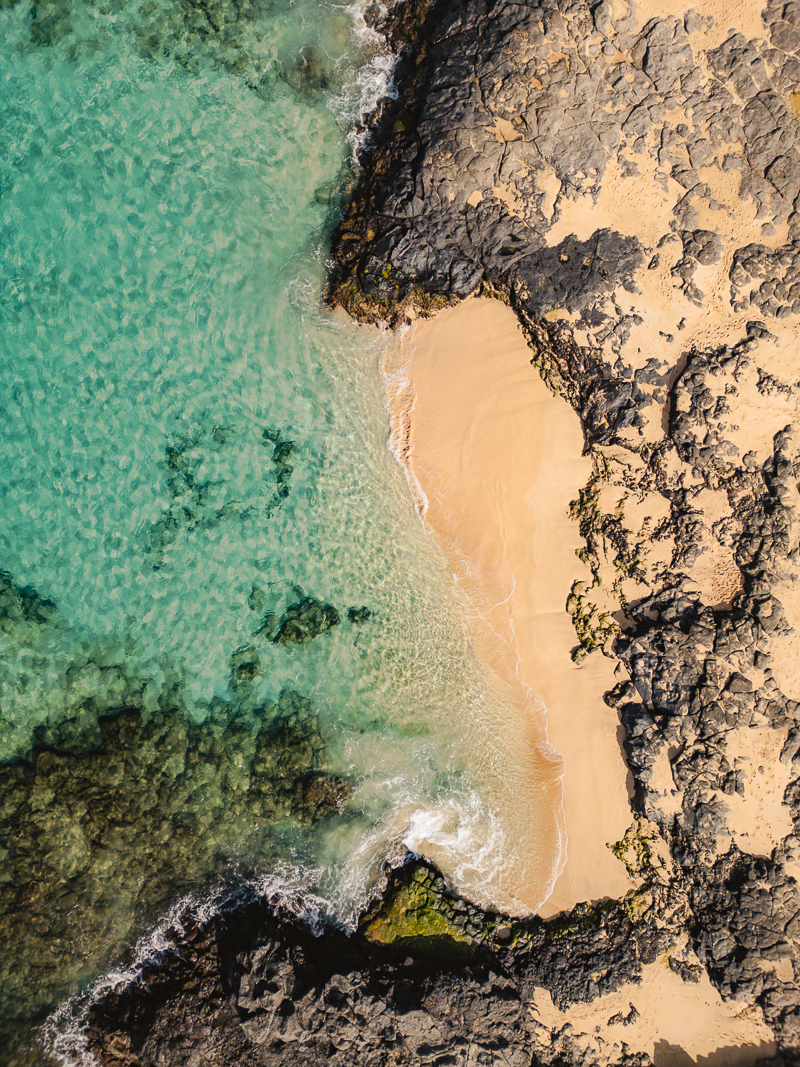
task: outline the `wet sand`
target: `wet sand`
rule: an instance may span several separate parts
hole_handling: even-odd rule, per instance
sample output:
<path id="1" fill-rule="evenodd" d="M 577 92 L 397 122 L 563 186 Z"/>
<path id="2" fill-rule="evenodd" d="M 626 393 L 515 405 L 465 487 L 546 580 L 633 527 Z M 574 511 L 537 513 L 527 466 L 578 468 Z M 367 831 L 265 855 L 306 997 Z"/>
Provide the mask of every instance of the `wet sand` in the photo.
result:
<path id="1" fill-rule="evenodd" d="M 606 844 L 621 839 L 631 820 L 616 712 L 606 706 L 601 696 L 614 685 L 613 664 L 596 652 L 577 668 L 570 657 L 577 640 L 565 606 L 573 581 L 588 579 L 588 571 L 575 554 L 582 541 L 568 508 L 590 476 L 591 462 L 583 455 L 580 421 L 565 401 L 552 395 L 530 363 L 530 352 L 513 313 L 498 301 L 474 298 L 430 320 L 416 323 L 404 343 L 405 364 L 388 368 L 394 449 L 407 467 L 417 506 L 427 528 L 437 538 L 466 598 L 475 651 L 494 673 L 505 694 L 508 721 L 497 725 L 511 739 L 519 762 L 553 746 L 563 758 L 563 815 L 567 834 L 553 868 L 562 871 L 544 903 L 538 898 L 538 913 L 547 916 L 582 901 L 622 896 L 633 883 Z M 517 774 L 517 786 L 524 789 L 524 776 Z M 524 801 L 517 791 L 510 803 Z"/>

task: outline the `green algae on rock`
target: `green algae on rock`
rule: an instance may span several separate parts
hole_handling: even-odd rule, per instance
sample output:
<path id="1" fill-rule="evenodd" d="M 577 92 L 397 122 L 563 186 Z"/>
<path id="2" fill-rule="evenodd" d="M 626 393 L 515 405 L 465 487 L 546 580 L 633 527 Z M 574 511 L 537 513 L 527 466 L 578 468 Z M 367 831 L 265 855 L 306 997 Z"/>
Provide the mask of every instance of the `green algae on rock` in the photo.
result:
<path id="1" fill-rule="evenodd" d="M 377 910 L 364 918 L 359 929 L 368 941 L 421 958 L 448 959 L 466 959 L 475 953 L 476 942 L 464 930 L 463 913 L 455 912 L 455 901 L 446 897 L 442 890 L 441 878 L 425 865 L 415 867 L 409 878 L 394 878 L 390 889 Z"/>

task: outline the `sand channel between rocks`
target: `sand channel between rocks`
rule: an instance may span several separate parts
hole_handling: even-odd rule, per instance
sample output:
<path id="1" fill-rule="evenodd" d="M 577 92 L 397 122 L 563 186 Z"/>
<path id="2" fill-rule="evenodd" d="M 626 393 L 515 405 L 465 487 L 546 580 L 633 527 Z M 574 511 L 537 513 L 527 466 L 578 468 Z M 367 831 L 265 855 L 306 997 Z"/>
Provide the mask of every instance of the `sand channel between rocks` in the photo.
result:
<path id="1" fill-rule="evenodd" d="M 394 367 L 387 368 L 394 450 L 405 465 L 423 522 L 439 542 L 465 596 L 476 654 L 490 667 L 504 693 L 507 719 L 491 726 L 505 735 L 509 778 L 518 784 L 514 795 L 495 795 L 497 805 L 514 804 L 543 801 L 541 774 L 558 778 L 562 769 L 550 746 L 563 756 L 563 811 L 567 836 L 553 870 L 563 868 L 544 905 L 535 884 L 514 888 L 545 917 L 582 901 L 623 895 L 633 884 L 606 844 L 621 839 L 631 820 L 616 712 L 606 706 L 601 695 L 613 686 L 613 665 L 596 652 L 577 668 L 569 655 L 577 640 L 565 607 L 572 583 L 589 575 L 575 554 L 581 543 L 577 525 L 569 516 L 569 505 L 591 474 L 590 460 L 583 456 L 580 422 L 568 404 L 549 391 L 530 362 L 530 352 L 513 312 L 498 301 L 476 297 L 412 328 Z M 560 803 L 558 788 L 545 790 L 550 803 Z"/>

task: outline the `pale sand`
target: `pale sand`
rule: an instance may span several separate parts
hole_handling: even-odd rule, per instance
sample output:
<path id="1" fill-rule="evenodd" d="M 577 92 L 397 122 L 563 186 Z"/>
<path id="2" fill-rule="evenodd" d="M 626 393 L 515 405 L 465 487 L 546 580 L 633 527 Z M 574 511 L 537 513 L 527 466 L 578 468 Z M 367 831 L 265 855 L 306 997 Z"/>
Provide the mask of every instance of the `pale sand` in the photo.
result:
<path id="1" fill-rule="evenodd" d="M 551 895 L 538 912 L 547 916 L 581 901 L 622 896 L 633 883 L 606 845 L 623 837 L 631 818 L 616 712 L 606 706 L 601 695 L 614 685 L 613 665 L 597 652 L 577 669 L 569 656 L 577 641 L 565 604 L 574 580 L 591 578 L 574 553 L 583 543 L 567 508 L 590 477 L 591 463 L 583 454 L 579 419 L 565 401 L 552 395 L 530 363 L 531 355 L 513 312 L 495 300 L 473 299 L 413 327 L 407 343 L 411 354 L 406 378 L 396 370 L 391 386 L 394 448 L 407 467 L 417 504 L 428 529 L 437 537 L 468 601 L 473 642 L 479 656 L 490 665 L 505 689 L 508 720 L 499 727 L 523 746 L 549 741 L 564 757 L 563 806 L 568 838 L 568 859 Z M 547 707 L 546 722 L 537 693 Z"/>
<path id="2" fill-rule="evenodd" d="M 704 972 L 698 984 L 686 984 L 669 969 L 666 958 L 643 968 L 641 983 L 627 985 L 586 1005 L 572 1005 L 567 1012 L 558 1011 L 546 989 L 536 989 L 532 1016 L 537 1023 L 552 1033 L 561 1030 L 567 1023 L 573 1027 L 569 1041 L 576 1049 L 601 1052 L 596 1036 L 620 1046 L 624 1041 L 630 1052 L 644 1052 L 652 1058 L 656 1067 L 683 1067 L 692 1062 L 701 1062 L 709 1067 L 745 1067 L 776 1052 L 773 1035 L 765 1023 L 760 1009 L 723 1001 Z M 627 1024 L 622 1020 L 630 1017 L 633 1006 L 639 1015 Z"/>
<path id="3" fill-rule="evenodd" d="M 693 11 L 708 21 L 701 37 L 706 48 L 715 48 L 730 36 L 731 31 L 740 33 L 749 40 L 764 36 L 765 30 L 762 13 L 766 5 L 764 0 L 681 0 L 639 0 L 629 6 L 635 11 L 637 28 L 641 29 L 653 18 L 664 19 L 672 15 L 681 20 L 688 11 Z M 613 6 L 616 13 L 623 14 L 629 9 L 624 0 L 614 0 Z"/>
<path id="4" fill-rule="evenodd" d="M 743 777 L 744 796 L 737 793 L 722 798 L 728 810 L 727 821 L 730 832 L 739 849 L 746 853 L 770 857 L 773 849 L 788 835 L 794 832 L 791 809 L 782 799 L 792 779 L 792 767 L 789 761 L 782 762 L 780 756 L 788 736 L 788 729 L 778 730 L 770 728 L 744 727 L 728 731 L 726 739 L 726 756 L 730 765 Z"/>

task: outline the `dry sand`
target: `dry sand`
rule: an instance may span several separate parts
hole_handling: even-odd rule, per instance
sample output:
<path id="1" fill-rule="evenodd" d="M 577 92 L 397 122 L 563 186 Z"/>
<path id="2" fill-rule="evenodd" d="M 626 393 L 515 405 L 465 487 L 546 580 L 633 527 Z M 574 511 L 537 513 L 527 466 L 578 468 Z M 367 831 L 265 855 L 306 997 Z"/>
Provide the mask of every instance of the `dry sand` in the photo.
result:
<path id="1" fill-rule="evenodd" d="M 764 0 L 694 0 L 687 3 L 668 0 L 639 0 L 629 5 L 635 10 L 637 28 L 642 28 L 653 18 L 663 19 L 672 16 L 682 19 L 689 10 L 693 11 L 706 21 L 703 33 L 705 47 L 710 48 L 716 47 L 728 38 L 730 31 L 742 33 L 748 40 L 764 35 L 763 11 L 766 5 Z M 628 7 L 624 0 L 613 0 L 614 10 L 623 15 Z"/>
<path id="2" fill-rule="evenodd" d="M 535 1021 L 551 1033 L 558 1033 L 567 1023 L 572 1026 L 570 1041 L 574 1048 L 590 1053 L 601 1051 L 597 1038 L 621 1048 L 623 1041 L 631 1052 L 643 1052 L 651 1057 L 656 1067 L 687 1067 L 698 1062 L 709 1067 L 743 1067 L 774 1054 L 776 1049 L 772 1033 L 764 1022 L 760 1010 L 732 1002 L 724 1003 L 705 973 L 697 984 L 686 984 L 669 969 L 667 959 L 663 959 L 643 968 L 641 983 L 627 985 L 586 1005 L 573 1005 L 567 1013 L 557 1010 L 547 990 L 537 989 L 532 1014 Z"/>
<path id="3" fill-rule="evenodd" d="M 417 505 L 428 529 L 437 537 L 467 599 L 472 636 L 478 655 L 492 668 L 505 691 L 508 720 L 499 727 L 534 746 L 549 742 L 564 756 L 563 807 L 568 838 L 566 865 L 540 914 L 547 916 L 581 901 L 622 896 L 633 883 L 606 845 L 623 837 L 631 819 L 616 713 L 601 698 L 614 684 L 612 663 L 597 652 L 576 668 L 569 655 L 577 640 L 565 606 L 574 579 L 588 580 L 590 574 L 574 553 L 582 545 L 577 526 L 567 508 L 591 474 L 590 460 L 583 456 L 580 422 L 567 403 L 551 394 L 530 362 L 530 352 L 513 313 L 498 301 L 473 299 L 414 327 L 409 338 L 407 379 L 395 372 L 391 402 L 395 451 L 407 466 Z"/>
<path id="4" fill-rule="evenodd" d="M 792 779 L 791 761 L 781 761 L 781 753 L 788 736 L 788 730 L 745 727 L 728 731 L 726 742 L 726 756 L 731 766 L 743 777 L 744 795 L 735 793 L 722 799 L 728 810 L 728 827 L 737 845 L 743 852 L 768 857 L 786 836 L 794 832 L 791 809 L 782 799 Z"/>

